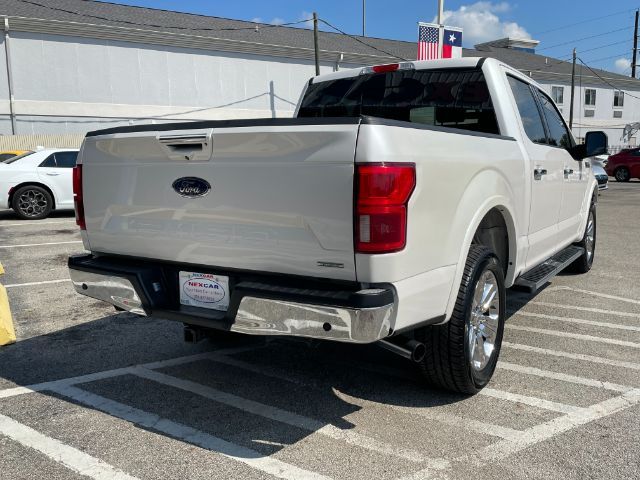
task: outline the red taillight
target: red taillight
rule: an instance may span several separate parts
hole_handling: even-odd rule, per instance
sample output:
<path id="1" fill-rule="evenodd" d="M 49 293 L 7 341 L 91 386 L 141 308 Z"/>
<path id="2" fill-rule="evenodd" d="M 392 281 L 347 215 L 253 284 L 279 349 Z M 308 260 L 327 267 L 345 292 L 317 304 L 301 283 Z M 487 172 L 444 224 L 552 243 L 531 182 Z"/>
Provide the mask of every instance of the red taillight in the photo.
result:
<path id="1" fill-rule="evenodd" d="M 394 64 L 389 64 L 373 66 L 372 69 L 374 73 L 383 73 L 397 71 L 401 65 L 397 63 Z"/>
<path id="2" fill-rule="evenodd" d="M 407 221 L 407 204 L 415 185 L 415 164 L 358 164 L 356 170 L 355 251 L 361 253 L 388 253 L 402 250 L 406 243 Z"/>
<path id="3" fill-rule="evenodd" d="M 73 185 L 74 201 L 76 221 L 81 230 L 86 230 L 86 225 L 85 221 L 83 197 L 82 178 L 82 165 L 80 164 L 73 167 Z"/>

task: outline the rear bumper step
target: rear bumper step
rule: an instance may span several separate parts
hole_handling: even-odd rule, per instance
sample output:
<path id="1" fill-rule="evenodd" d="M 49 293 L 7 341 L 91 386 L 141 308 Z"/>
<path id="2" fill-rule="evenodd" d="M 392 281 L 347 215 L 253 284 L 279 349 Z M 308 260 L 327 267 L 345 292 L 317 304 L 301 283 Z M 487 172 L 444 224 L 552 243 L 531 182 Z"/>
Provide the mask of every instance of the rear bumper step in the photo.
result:
<path id="1" fill-rule="evenodd" d="M 249 273 L 230 273 L 230 306 L 226 312 L 179 305 L 175 273 L 182 267 L 140 260 L 128 261 L 113 258 L 82 255 L 70 257 L 68 262 L 71 279 L 77 292 L 109 303 L 133 313 L 180 321 L 188 324 L 255 335 L 287 335 L 356 343 L 370 343 L 389 336 L 397 308 L 392 285 L 384 285 L 366 288 L 356 284 L 352 285 L 353 289 L 324 288 L 316 282 L 306 283 L 300 279 L 295 279 L 296 286 L 287 285 L 291 280 L 280 277 L 253 279 Z M 193 270 L 194 266 L 183 266 L 182 270 Z"/>
<path id="2" fill-rule="evenodd" d="M 514 283 L 513 288 L 527 291 L 532 293 L 538 290 L 556 275 L 584 253 L 584 248 L 572 245 L 559 252 L 544 262 L 518 277 Z"/>

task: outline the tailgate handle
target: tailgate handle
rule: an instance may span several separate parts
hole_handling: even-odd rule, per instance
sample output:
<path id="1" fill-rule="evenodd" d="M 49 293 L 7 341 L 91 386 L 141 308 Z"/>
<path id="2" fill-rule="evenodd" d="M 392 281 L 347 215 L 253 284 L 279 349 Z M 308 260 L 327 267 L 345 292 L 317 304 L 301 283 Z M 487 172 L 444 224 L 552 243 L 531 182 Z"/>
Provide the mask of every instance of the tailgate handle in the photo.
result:
<path id="1" fill-rule="evenodd" d="M 166 135 L 158 137 L 159 142 L 164 145 L 172 152 L 178 154 L 185 154 L 191 152 L 202 152 L 208 144 L 209 140 L 208 134 L 204 133 L 203 134 L 183 135 Z M 185 155 L 187 159 L 190 156 Z"/>

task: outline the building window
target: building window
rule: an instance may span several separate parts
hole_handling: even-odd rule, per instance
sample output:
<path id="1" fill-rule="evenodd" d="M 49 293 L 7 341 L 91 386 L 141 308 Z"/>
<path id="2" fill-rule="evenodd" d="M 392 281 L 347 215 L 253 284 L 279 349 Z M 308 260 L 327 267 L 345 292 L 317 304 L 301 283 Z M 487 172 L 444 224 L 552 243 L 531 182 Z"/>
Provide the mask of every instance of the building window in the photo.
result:
<path id="1" fill-rule="evenodd" d="M 622 111 L 620 110 L 614 110 L 613 113 L 613 118 L 622 118 Z"/>
<path id="2" fill-rule="evenodd" d="M 615 91 L 614 92 L 614 101 L 613 106 L 616 107 L 623 107 L 624 101 L 624 92 L 622 91 L 617 90 Z"/>
<path id="3" fill-rule="evenodd" d="M 595 106 L 596 102 L 596 90 L 594 89 L 585 89 L 585 99 L 584 101 L 585 105 L 594 106 Z"/>
<path id="4" fill-rule="evenodd" d="M 552 90 L 551 91 L 554 102 L 559 105 L 564 103 L 563 102 L 563 97 L 564 87 L 560 86 L 552 86 Z"/>
<path id="5" fill-rule="evenodd" d="M 584 112 L 584 116 L 587 117 L 594 117 L 595 113 L 595 110 L 585 110 Z"/>

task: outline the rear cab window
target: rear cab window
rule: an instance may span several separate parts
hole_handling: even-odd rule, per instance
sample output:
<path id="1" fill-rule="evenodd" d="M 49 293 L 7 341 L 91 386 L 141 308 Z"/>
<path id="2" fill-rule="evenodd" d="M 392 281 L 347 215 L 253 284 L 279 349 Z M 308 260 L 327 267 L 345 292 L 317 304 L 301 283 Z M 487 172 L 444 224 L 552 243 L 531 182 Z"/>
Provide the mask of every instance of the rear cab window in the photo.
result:
<path id="1" fill-rule="evenodd" d="M 365 74 L 354 77 L 332 80 L 310 84 L 301 102 L 298 117 L 356 117 L 362 115 L 432 126 L 446 127 L 490 134 L 500 134 L 495 112 L 485 78 L 480 69 L 443 69 L 441 70 L 401 70 L 393 72 Z"/>

